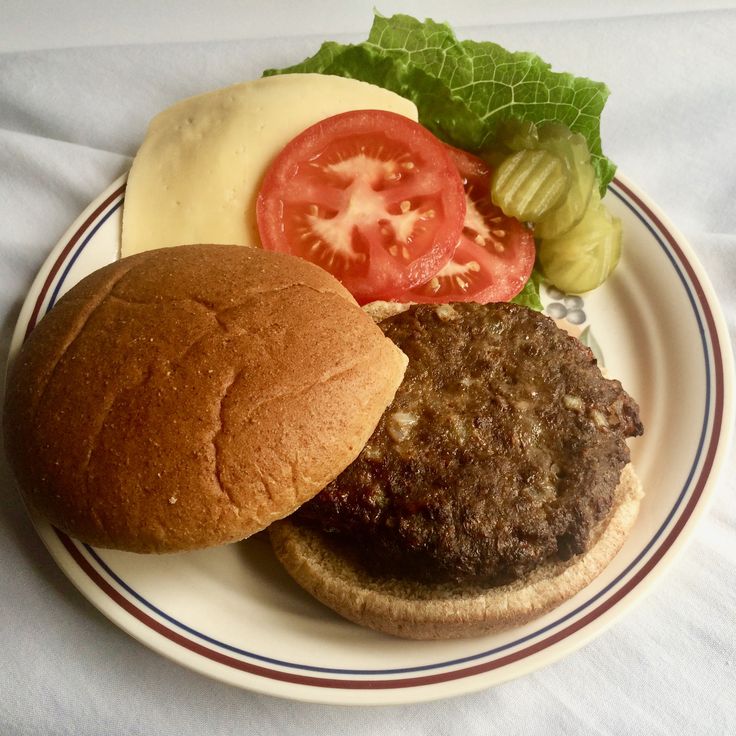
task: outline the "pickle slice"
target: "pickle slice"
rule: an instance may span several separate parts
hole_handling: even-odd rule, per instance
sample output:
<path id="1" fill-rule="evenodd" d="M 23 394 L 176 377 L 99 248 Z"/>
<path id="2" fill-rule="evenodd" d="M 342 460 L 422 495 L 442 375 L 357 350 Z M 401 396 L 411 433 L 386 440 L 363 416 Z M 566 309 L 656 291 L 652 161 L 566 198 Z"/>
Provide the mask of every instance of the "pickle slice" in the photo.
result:
<path id="1" fill-rule="evenodd" d="M 559 205 L 535 222 L 535 236 L 542 239 L 559 237 L 579 223 L 586 212 L 596 182 L 595 171 L 590 161 L 590 156 L 585 139 L 579 134 L 573 134 L 563 126 L 548 123 L 540 129 L 540 146 L 562 158 L 569 168 L 571 182 L 566 196 Z"/>
<path id="2" fill-rule="evenodd" d="M 539 246 L 538 256 L 545 277 L 556 287 L 567 293 L 581 293 L 594 289 L 609 277 L 619 261 L 621 250 L 621 221 L 610 214 L 600 199 L 600 195 L 596 191 L 591 195 L 589 204 L 580 222 L 562 236 L 542 240 Z"/>
<path id="3" fill-rule="evenodd" d="M 573 228 L 583 218 L 596 182 L 595 171 L 590 161 L 590 154 L 584 137 L 560 123 L 548 122 L 537 127 L 532 123 L 511 119 L 499 125 L 498 137 L 501 147 L 493 159 L 495 170 L 492 182 L 492 199 L 506 214 L 534 224 L 536 238 L 556 238 Z"/>
<path id="4" fill-rule="evenodd" d="M 582 135 L 572 132 L 567 126 L 562 123 L 550 121 L 540 124 L 537 129 L 537 138 L 540 145 L 554 144 L 560 141 L 571 141 L 582 142 L 587 157 L 587 145 Z"/>
<path id="5" fill-rule="evenodd" d="M 539 140 L 537 127 L 532 121 L 526 121 L 515 118 L 510 118 L 500 122 L 497 132 L 497 137 L 501 144 L 511 151 L 536 148 Z"/>
<path id="6" fill-rule="evenodd" d="M 493 202 L 502 209 L 505 214 L 516 218 L 521 221 L 536 222 L 548 212 L 557 206 L 567 194 L 570 187 L 570 177 L 566 163 L 557 155 L 541 149 L 523 149 L 503 160 L 493 174 L 491 191 Z"/>

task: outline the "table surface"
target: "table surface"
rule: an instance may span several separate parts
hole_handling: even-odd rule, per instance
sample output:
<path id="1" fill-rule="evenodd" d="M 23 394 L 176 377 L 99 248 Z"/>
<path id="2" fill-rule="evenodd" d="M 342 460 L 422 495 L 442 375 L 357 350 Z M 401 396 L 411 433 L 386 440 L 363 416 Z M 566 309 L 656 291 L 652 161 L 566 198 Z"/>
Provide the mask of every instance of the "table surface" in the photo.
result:
<path id="1" fill-rule="evenodd" d="M 564 733 L 629 734 L 726 734 L 736 720 L 736 460 L 731 450 L 714 503 L 685 552 L 644 601 L 604 635 L 564 660 L 526 677 L 480 693 L 421 705 L 363 708 L 306 705 L 240 691 L 188 671 L 154 654 L 114 627 L 75 591 L 47 554 L 25 514 L 4 455 L 1 462 L 0 565 L 0 734 L 178 734 L 284 733 L 369 734 L 380 728 L 410 734 Z M 5 2 L 0 30 L 0 249 L 0 364 L 4 365 L 14 323 L 31 280 L 57 239 L 86 204 L 127 169 L 151 115 L 181 97 L 259 76 L 263 68 L 285 66 L 306 57 L 325 39 L 357 40 L 368 32 L 372 3 L 270 3 L 224 2 L 167 4 L 72 1 L 61 13 L 56 2 Z M 736 338 L 736 135 L 732 127 L 736 112 L 736 3 L 624 2 L 604 13 L 597 4 L 572 0 L 554 5 L 529 0 L 518 3 L 395 3 L 379 8 L 385 15 L 399 10 L 450 21 L 462 36 L 496 41 L 513 50 L 533 49 L 559 69 L 606 81 L 612 91 L 602 125 L 606 153 L 666 212 L 691 243 L 714 284 L 734 342 Z"/>

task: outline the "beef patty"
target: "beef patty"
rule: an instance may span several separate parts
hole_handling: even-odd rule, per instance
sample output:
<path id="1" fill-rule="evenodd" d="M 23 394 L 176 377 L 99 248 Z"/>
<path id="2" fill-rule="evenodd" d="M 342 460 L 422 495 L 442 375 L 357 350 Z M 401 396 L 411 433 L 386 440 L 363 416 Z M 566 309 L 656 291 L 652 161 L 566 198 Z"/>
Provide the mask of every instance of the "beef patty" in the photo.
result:
<path id="1" fill-rule="evenodd" d="M 550 559 L 565 559 L 589 549 L 596 526 L 611 512 L 620 472 L 630 458 L 625 439 L 642 433 L 637 406 L 617 381 L 604 379 L 590 350 L 541 314 L 513 304 L 418 305 L 381 323 L 383 330 L 410 358 L 403 383 L 359 457 L 334 481 L 292 517 L 320 528 L 338 540 L 346 540 L 364 565 L 374 572 L 426 581 L 509 582 Z"/>

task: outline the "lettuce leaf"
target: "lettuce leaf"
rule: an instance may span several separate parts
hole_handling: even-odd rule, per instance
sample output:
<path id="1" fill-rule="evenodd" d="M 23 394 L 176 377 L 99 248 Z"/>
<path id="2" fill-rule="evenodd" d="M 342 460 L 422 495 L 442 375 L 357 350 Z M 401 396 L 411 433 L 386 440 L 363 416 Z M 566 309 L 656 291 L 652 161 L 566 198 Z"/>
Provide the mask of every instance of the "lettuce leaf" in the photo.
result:
<path id="1" fill-rule="evenodd" d="M 543 306 L 540 296 L 540 286 L 543 280 L 541 272 L 535 267 L 530 277 L 521 292 L 514 297 L 511 301 L 517 304 L 528 307 L 537 311 L 543 311 Z"/>
<path id="2" fill-rule="evenodd" d="M 428 20 L 422 22 L 409 16 L 399 14 L 388 18 L 376 15 L 367 41 L 357 45 L 344 45 L 333 42 L 325 42 L 315 55 L 296 65 L 280 70 L 267 70 L 264 74 L 311 72 L 337 75 L 374 83 L 410 99 L 418 106 L 420 122 L 446 142 L 479 154 L 493 147 L 497 127 L 501 121 L 513 117 L 534 122 L 560 121 L 586 138 L 602 192 L 613 177 L 616 166 L 602 154 L 600 136 L 600 117 L 609 92 L 604 84 L 568 74 L 551 71 L 550 65 L 533 53 L 508 51 L 492 42 L 459 41 L 449 25 Z"/>

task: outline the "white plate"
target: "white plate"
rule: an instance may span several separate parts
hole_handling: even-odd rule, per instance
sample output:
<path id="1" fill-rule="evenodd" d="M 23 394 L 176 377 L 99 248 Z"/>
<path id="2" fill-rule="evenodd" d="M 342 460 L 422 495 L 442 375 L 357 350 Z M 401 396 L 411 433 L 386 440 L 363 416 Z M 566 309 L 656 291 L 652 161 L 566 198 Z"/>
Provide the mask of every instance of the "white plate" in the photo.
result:
<path id="1" fill-rule="evenodd" d="M 609 369 L 640 402 L 646 434 L 633 442 L 633 458 L 647 493 L 634 531 L 617 557 L 597 580 L 560 608 L 528 625 L 491 636 L 452 642 L 418 642 L 398 640 L 347 623 L 302 592 L 279 568 L 263 538 L 202 552 L 155 557 L 95 549 L 70 539 L 39 519 L 34 523 L 56 562 L 81 592 L 113 622 L 152 649 L 203 674 L 250 690 L 302 700 L 344 704 L 384 704 L 416 702 L 479 690 L 550 664 L 599 635 L 648 590 L 685 543 L 712 496 L 733 421 L 733 364 L 727 333 L 714 293 L 690 247 L 656 208 L 620 174 L 611 186 L 606 202 L 624 224 L 625 248 L 621 266 L 605 286 L 585 298 L 585 319 Z M 118 258 L 124 176 L 88 207 L 50 255 L 31 288 L 14 334 L 11 356 L 38 320 L 68 288 L 89 272 Z"/>

